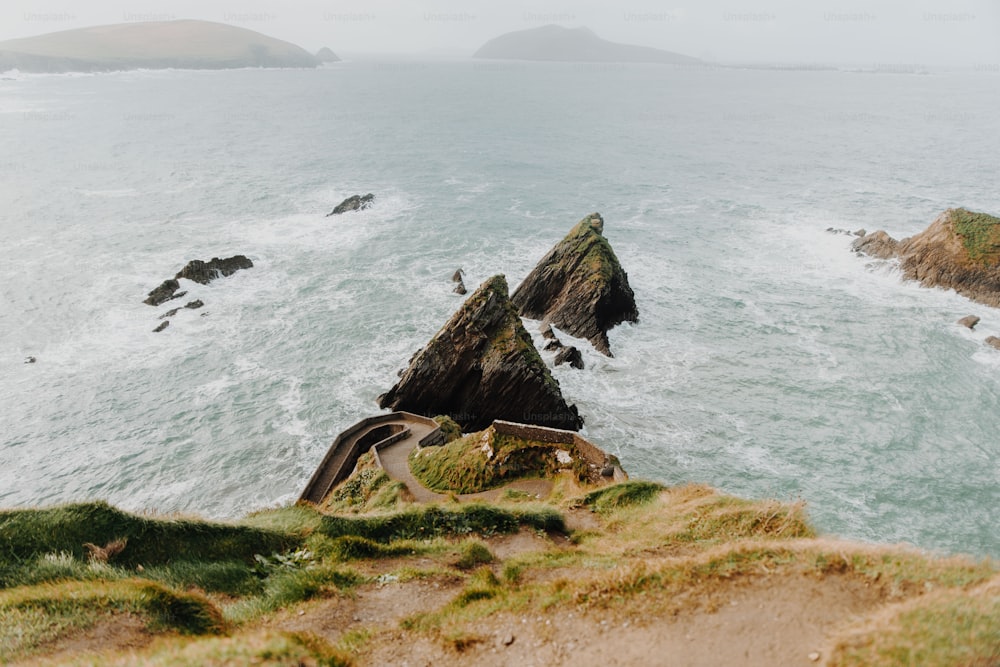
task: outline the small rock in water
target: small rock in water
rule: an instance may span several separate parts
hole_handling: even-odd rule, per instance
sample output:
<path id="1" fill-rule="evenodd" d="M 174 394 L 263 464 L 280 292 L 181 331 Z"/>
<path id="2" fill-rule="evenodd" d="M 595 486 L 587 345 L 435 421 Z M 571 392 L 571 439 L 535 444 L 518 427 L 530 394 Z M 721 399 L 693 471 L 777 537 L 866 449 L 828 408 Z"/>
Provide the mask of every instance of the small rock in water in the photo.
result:
<path id="1" fill-rule="evenodd" d="M 571 367 L 582 370 L 584 369 L 584 361 L 581 352 L 574 346 L 562 348 L 557 354 L 554 362 L 556 366 L 560 365 L 564 363 L 569 363 Z"/>
<path id="2" fill-rule="evenodd" d="M 453 293 L 461 295 L 467 294 L 467 289 L 463 282 L 460 280 L 453 290 Z"/>
<path id="3" fill-rule="evenodd" d="M 33 364 L 37 361 L 35 357 L 33 356 L 29 356 L 25 358 L 24 363 L 27 364 Z"/>
<path id="4" fill-rule="evenodd" d="M 454 282 L 458 283 L 463 282 L 463 276 L 464 272 L 462 268 L 458 268 L 454 273 L 451 279 L 453 283 Z"/>
<path id="5" fill-rule="evenodd" d="M 545 345 L 544 350 L 548 351 L 552 351 L 557 350 L 563 348 L 563 344 L 559 340 L 554 338 Z"/>
<path id="6" fill-rule="evenodd" d="M 160 332 L 164 330 L 168 327 L 170 323 L 169 320 L 166 320 L 163 322 L 152 331 L 155 332 Z"/>
<path id="7" fill-rule="evenodd" d="M 164 319 L 175 316 L 179 312 L 180 308 L 175 308 L 170 310 L 159 316 L 159 319 Z"/>
<path id="8" fill-rule="evenodd" d="M 999 350 L 1000 350 L 1000 338 L 995 336 L 991 336 L 985 339 L 985 343 Z"/>
<path id="9" fill-rule="evenodd" d="M 334 208 L 326 217 L 334 215 L 339 215 L 347 212 L 368 209 L 371 205 L 375 198 L 375 194 L 370 193 L 363 195 L 354 195 L 347 198 Z"/>
<path id="10" fill-rule="evenodd" d="M 853 235 L 859 237 L 863 237 L 867 235 L 866 229 L 862 228 L 857 230 L 853 233 Z"/>
<path id="11" fill-rule="evenodd" d="M 543 322 L 539 328 L 539 330 L 543 338 L 553 340 L 557 338 L 551 326 L 548 322 Z"/>
<path id="12" fill-rule="evenodd" d="M 964 326 L 972 330 L 979 323 L 980 319 L 978 316 L 972 315 L 964 317 L 957 321 L 957 324 Z"/>
<path id="13" fill-rule="evenodd" d="M 197 309 L 203 307 L 205 303 L 199 299 L 192 301 L 187 303 L 183 308 L 192 309 Z"/>

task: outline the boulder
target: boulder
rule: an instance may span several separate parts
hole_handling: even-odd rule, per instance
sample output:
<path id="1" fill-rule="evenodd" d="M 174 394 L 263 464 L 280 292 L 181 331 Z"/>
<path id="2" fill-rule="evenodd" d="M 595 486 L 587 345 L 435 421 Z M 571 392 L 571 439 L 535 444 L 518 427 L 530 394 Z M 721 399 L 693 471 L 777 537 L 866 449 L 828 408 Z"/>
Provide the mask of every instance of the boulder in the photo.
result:
<path id="1" fill-rule="evenodd" d="M 451 278 L 452 282 L 458 283 L 463 282 L 463 277 L 464 273 L 463 269 L 459 268 L 453 274 Z"/>
<path id="2" fill-rule="evenodd" d="M 33 356 L 27 356 L 24 361 L 23 363 L 28 364 L 32 364 L 36 363 L 37 359 Z"/>
<path id="3" fill-rule="evenodd" d="M 160 332 L 164 330 L 168 327 L 170 323 L 169 320 L 165 320 L 152 331 L 155 332 Z"/>
<path id="4" fill-rule="evenodd" d="M 1000 350 L 1000 338 L 993 336 L 988 336 L 984 342 L 994 348 Z"/>
<path id="5" fill-rule="evenodd" d="M 564 363 L 569 363 L 571 367 L 583 370 L 585 367 L 581 352 L 574 346 L 569 346 L 561 349 L 557 354 L 555 358 L 554 364 L 558 366 Z"/>
<path id="6" fill-rule="evenodd" d="M 213 258 L 207 262 L 199 260 L 191 260 L 175 277 L 176 281 L 183 278 L 202 284 L 207 284 L 216 278 L 229 276 L 239 270 L 253 267 L 252 261 L 244 255 L 238 255 L 228 258 Z"/>
<path id="7" fill-rule="evenodd" d="M 157 306 L 167 301 L 183 296 L 187 292 L 176 293 L 180 286 L 178 281 L 174 279 L 168 279 L 149 293 L 143 303 L 154 306 Z"/>
<path id="8" fill-rule="evenodd" d="M 597 212 L 581 220 L 536 266 L 512 295 L 513 302 L 522 316 L 546 321 L 572 335 L 588 339 L 600 352 L 612 357 L 606 331 L 623 322 L 638 321 L 638 310 L 627 276 L 603 233 L 604 221 Z"/>
<path id="9" fill-rule="evenodd" d="M 957 324 L 967 327 L 971 330 L 979 323 L 980 319 L 978 316 L 970 315 L 965 317 L 964 317 L 957 321 Z"/>
<path id="10" fill-rule="evenodd" d="M 199 299 L 195 300 L 187 303 L 183 308 L 190 309 L 198 309 L 204 306 L 204 302 Z"/>
<path id="11" fill-rule="evenodd" d="M 461 295 L 467 294 L 467 289 L 463 281 L 459 281 L 457 285 L 453 288 L 453 293 Z"/>
<path id="12" fill-rule="evenodd" d="M 549 340 L 554 340 L 557 338 L 551 326 L 548 322 L 544 322 L 540 325 L 539 330 L 543 338 Z"/>
<path id="13" fill-rule="evenodd" d="M 549 340 L 544 347 L 544 351 L 554 351 L 563 348 L 563 344 L 556 338 L 552 338 L 554 339 Z"/>
<path id="14" fill-rule="evenodd" d="M 852 249 L 856 252 L 865 254 L 880 259 L 890 259 L 897 256 L 899 248 L 899 242 L 888 235 L 885 231 L 880 230 L 870 234 L 868 234 L 853 241 L 851 245 Z"/>
<path id="15" fill-rule="evenodd" d="M 854 234 L 852 235 L 859 237 L 863 237 L 867 235 L 867 231 L 863 228 L 861 228 L 852 233 Z"/>
<path id="16" fill-rule="evenodd" d="M 326 217 L 334 215 L 339 215 L 351 211 L 363 210 L 369 208 L 372 204 L 375 198 L 375 194 L 369 193 L 364 195 L 354 195 L 347 198 L 334 208 Z"/>
<path id="17" fill-rule="evenodd" d="M 379 407 L 413 412 L 429 416 L 446 415 L 455 420 L 465 432 L 482 430 L 498 419 L 578 431 L 583 422 L 574 406 L 566 404 L 556 381 L 536 350 L 509 297 L 506 279 L 502 274 L 484 282 L 463 304 L 444 327 L 415 355 L 397 383 L 378 399 Z"/>

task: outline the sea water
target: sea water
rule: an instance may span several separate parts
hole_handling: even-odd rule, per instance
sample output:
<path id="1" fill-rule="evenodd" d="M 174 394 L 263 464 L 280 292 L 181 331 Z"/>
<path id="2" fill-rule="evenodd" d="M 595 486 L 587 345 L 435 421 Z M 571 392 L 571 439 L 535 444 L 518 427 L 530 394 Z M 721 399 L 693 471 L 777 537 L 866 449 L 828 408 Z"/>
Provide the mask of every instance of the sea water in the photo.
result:
<path id="1" fill-rule="evenodd" d="M 8 76 L 0 89 L 0 506 L 19 507 L 100 498 L 127 509 L 192 512 L 223 519 L 295 499 L 336 433 L 378 409 L 374 399 L 461 304 L 448 278 L 461 266 L 471 289 L 493 274 L 506 273 L 512 289 L 580 218 L 597 210 L 635 291 L 641 321 L 611 331 L 612 359 L 581 343 L 587 369 L 553 368 L 564 394 L 586 419 L 586 436 L 620 457 L 632 476 L 676 484 L 698 481 L 741 496 L 804 500 L 819 530 L 861 540 L 911 543 L 928 549 L 1000 556 L 1000 354 L 982 342 L 1000 331 L 1000 311 L 903 281 L 897 267 L 852 255 L 849 237 L 825 229 L 885 229 L 897 237 L 916 233 L 953 205 L 1000 214 L 1000 77 L 989 73 L 877 74 L 600 65 L 396 61 L 373 59 L 313 70 L 165 71 L 76 76 Z M 155 308 L 142 304 L 145 294 L 190 261 L 240 253 L 256 266 L 205 286 L 186 282 L 187 297 Z M 324 218 L 343 197 L 375 192 L 373 209 Z M 180 311 L 159 334 L 157 315 L 196 298 L 205 308 Z M 970 312 L 983 318 L 974 332 L 954 324 Z"/>

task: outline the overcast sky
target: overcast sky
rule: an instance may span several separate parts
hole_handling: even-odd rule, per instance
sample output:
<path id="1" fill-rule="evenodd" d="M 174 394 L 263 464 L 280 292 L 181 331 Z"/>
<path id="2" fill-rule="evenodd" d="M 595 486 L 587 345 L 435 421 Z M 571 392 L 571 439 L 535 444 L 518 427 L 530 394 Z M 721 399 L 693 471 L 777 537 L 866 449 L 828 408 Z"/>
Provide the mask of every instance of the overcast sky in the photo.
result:
<path id="1" fill-rule="evenodd" d="M 654 2 L 643 0 L 528 1 L 444 0 L 413 2 L 396 0 L 56 0 L 3 0 L 0 10 L 0 40 L 93 25 L 127 21 L 195 18 L 239 25 L 299 44 L 311 52 L 325 45 L 343 54 L 452 52 L 469 54 L 487 40 L 505 32 L 555 23 L 569 27 L 587 26 L 606 39 L 655 47 L 725 62 L 784 62 L 797 63 L 962 65 L 996 69 L 1000 60 L 1000 0 L 881 0 L 832 2 L 797 0 Z"/>

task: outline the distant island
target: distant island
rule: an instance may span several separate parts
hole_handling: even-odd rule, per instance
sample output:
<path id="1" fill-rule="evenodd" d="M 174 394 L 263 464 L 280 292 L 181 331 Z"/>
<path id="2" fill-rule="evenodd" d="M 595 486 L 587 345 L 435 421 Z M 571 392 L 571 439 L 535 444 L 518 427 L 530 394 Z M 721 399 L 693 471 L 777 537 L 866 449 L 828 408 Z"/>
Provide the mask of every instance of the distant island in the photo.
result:
<path id="1" fill-rule="evenodd" d="M 0 42 L 0 71 L 16 69 L 22 72 L 39 73 L 94 72 L 139 69 L 225 69 L 251 67 L 316 67 L 321 60 L 296 45 L 247 29 L 213 22 L 195 20 L 169 21 L 116 24 L 83 28 Z"/>
<path id="2" fill-rule="evenodd" d="M 488 41 L 472 57 L 483 59 L 505 59 L 537 61 L 628 63 L 652 63 L 689 65 L 702 63 L 699 59 L 672 52 L 649 47 L 616 43 L 602 39 L 589 29 L 584 27 L 572 29 L 556 25 L 547 25 L 541 27 L 507 33 Z"/>

